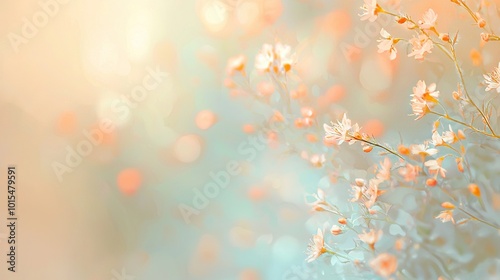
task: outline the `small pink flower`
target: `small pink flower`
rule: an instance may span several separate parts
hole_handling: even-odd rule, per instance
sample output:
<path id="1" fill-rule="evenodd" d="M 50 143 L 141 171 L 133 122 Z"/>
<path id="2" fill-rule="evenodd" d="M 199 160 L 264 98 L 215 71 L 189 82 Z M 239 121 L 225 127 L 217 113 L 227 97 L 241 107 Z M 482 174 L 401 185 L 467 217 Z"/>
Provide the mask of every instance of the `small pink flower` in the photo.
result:
<path id="1" fill-rule="evenodd" d="M 324 241 L 323 232 L 319 229 L 318 228 L 317 232 L 318 233 L 312 237 L 311 242 L 308 246 L 307 253 L 308 257 L 306 259 L 307 262 L 311 262 L 315 260 L 321 256 L 321 255 L 327 251 L 325 247 L 324 246 Z"/>
<path id="2" fill-rule="evenodd" d="M 399 173 L 404 179 L 407 182 L 415 181 L 420 172 L 420 167 L 415 165 L 407 164 L 406 164 L 405 168 L 403 168 L 399 169 Z"/>
<path id="3" fill-rule="evenodd" d="M 433 43 L 426 35 L 421 34 L 417 37 L 414 37 L 409 40 L 409 42 L 412 46 L 413 47 L 412 52 L 408 54 L 408 57 L 413 57 L 418 60 L 423 60 L 425 55 L 425 53 L 432 53 Z"/>
<path id="4" fill-rule="evenodd" d="M 442 167 L 442 163 L 444 159 L 445 158 L 441 157 L 435 160 L 429 160 L 425 162 L 425 166 L 428 167 L 430 173 L 439 173 L 444 179 L 446 176 L 446 170 Z"/>
<path id="5" fill-rule="evenodd" d="M 372 228 L 369 233 L 365 232 L 363 234 L 359 234 L 358 236 L 360 239 L 360 240 L 369 245 L 369 246 L 373 251 L 374 249 L 375 243 L 379 240 L 382 234 L 382 230 L 374 231 Z"/>
<path id="6" fill-rule="evenodd" d="M 443 131 L 442 140 L 445 142 L 449 144 L 452 144 L 457 142 L 458 141 L 458 137 L 457 136 L 454 132 L 451 127 L 451 125 L 449 125 L 449 130 L 444 132 Z"/>
<path id="7" fill-rule="evenodd" d="M 226 69 L 227 74 L 230 76 L 234 75 L 235 72 L 243 72 L 244 70 L 245 65 L 246 61 L 246 57 L 244 55 L 240 55 L 229 59 L 228 62 Z"/>
<path id="8" fill-rule="evenodd" d="M 392 164 L 390 160 L 386 157 L 382 163 L 381 161 L 380 167 L 376 176 L 378 179 L 386 181 L 390 179 L 391 177 L 391 170 Z"/>
<path id="9" fill-rule="evenodd" d="M 442 219 L 440 220 L 444 223 L 450 221 L 452 221 L 452 223 L 455 223 L 453 216 L 453 210 L 443 210 L 439 215 L 434 218 L 438 219 Z"/>

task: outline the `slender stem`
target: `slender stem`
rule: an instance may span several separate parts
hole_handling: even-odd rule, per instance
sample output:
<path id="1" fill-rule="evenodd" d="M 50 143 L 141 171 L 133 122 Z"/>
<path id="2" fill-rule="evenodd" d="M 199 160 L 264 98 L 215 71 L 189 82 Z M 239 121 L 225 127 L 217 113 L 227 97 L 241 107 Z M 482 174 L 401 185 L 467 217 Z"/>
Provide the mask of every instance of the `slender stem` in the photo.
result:
<path id="1" fill-rule="evenodd" d="M 451 117 L 448 115 L 443 114 L 430 110 L 429 113 L 439 116 L 451 121 L 462 125 L 484 135 L 495 138 L 500 138 L 500 136 L 495 134 L 491 134 L 485 131 L 481 130 L 478 129 L 473 126 L 461 121 Z"/>
<path id="2" fill-rule="evenodd" d="M 357 137 L 355 137 L 353 136 L 354 139 L 371 145 L 374 146 L 378 147 L 394 155 L 405 161 L 405 160 L 403 157 L 393 150 L 389 148 L 374 142 Z"/>
<path id="3" fill-rule="evenodd" d="M 477 217 L 464 209 L 460 207 L 456 208 L 460 210 L 464 213 L 469 216 L 473 219 L 483 223 L 498 230 L 500 230 L 500 227 L 497 226 L 482 219 Z"/>
<path id="4" fill-rule="evenodd" d="M 453 61 L 457 70 L 465 93 L 471 105 L 473 105 L 476 109 L 481 115 L 484 121 L 494 136 L 496 136 L 496 135 L 488 119 L 482 111 L 475 103 L 472 99 L 468 92 L 463 75 L 461 68 L 458 64 L 458 62 L 454 46 L 450 43 L 451 48 L 451 52 L 453 59 Z"/>

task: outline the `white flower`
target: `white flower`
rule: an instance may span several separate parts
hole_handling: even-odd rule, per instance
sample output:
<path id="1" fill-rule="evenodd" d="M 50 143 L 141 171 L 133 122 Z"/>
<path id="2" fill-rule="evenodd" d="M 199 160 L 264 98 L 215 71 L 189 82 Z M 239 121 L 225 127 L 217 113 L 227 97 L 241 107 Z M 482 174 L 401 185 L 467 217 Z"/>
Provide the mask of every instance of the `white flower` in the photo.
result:
<path id="1" fill-rule="evenodd" d="M 438 153 L 438 150 L 434 148 L 428 148 L 428 144 L 426 142 L 425 144 L 411 145 L 410 150 L 413 155 L 430 156 L 434 155 Z"/>
<path id="2" fill-rule="evenodd" d="M 274 61 L 274 53 L 273 46 L 269 44 L 264 44 L 262 47 L 261 51 L 259 53 L 256 57 L 255 67 L 259 70 L 262 71 L 267 72 L 265 71 L 270 71 L 272 65 Z"/>
<path id="3" fill-rule="evenodd" d="M 272 71 L 278 74 L 283 74 L 291 70 L 292 66 L 296 62 L 295 55 L 291 53 L 291 47 L 280 43 L 278 43 L 274 46 L 268 44 L 264 44 L 260 52 L 256 57 L 255 67 L 262 72 L 268 72 Z"/>
<path id="4" fill-rule="evenodd" d="M 382 28 L 380 32 L 382 39 L 376 40 L 379 42 L 378 47 L 378 53 L 389 52 L 390 54 L 390 60 L 394 60 L 396 58 L 397 54 L 397 49 L 395 48 L 395 44 L 400 40 L 394 39 L 393 39 L 389 33 L 384 29 Z"/>
<path id="5" fill-rule="evenodd" d="M 409 40 L 409 42 L 412 46 L 413 47 L 412 51 L 408 56 L 408 57 L 412 57 L 413 56 L 418 60 L 423 60 L 424 58 L 425 53 L 432 53 L 433 43 L 426 35 L 421 34 L 417 37 L 414 37 Z"/>
<path id="6" fill-rule="evenodd" d="M 337 124 L 332 123 L 332 127 L 324 123 L 324 129 L 326 133 L 326 139 L 333 139 L 337 141 L 340 146 L 344 141 L 352 144 L 356 142 L 355 136 L 359 134 L 359 126 L 357 123 L 353 125 L 351 124 L 351 120 L 347 118 L 346 114 L 344 114 L 342 120 L 337 122 Z"/>
<path id="7" fill-rule="evenodd" d="M 485 79 L 485 82 L 487 85 L 486 91 L 490 91 L 490 90 L 494 89 L 498 92 L 496 93 L 500 93 L 500 61 L 497 67 L 490 73 L 486 74 L 483 75 Z"/>
<path id="8" fill-rule="evenodd" d="M 359 15 L 362 21 L 367 20 L 371 22 L 373 22 L 376 20 L 381 9 L 378 4 L 376 0 L 364 0 L 364 4 L 361 8 L 363 11 L 363 13 Z"/>
<path id="9" fill-rule="evenodd" d="M 414 115 L 418 117 L 415 120 L 421 119 L 424 116 L 430 111 L 429 108 L 424 100 L 417 98 L 413 98 L 410 103 L 412 108 L 413 114 Z"/>
<path id="10" fill-rule="evenodd" d="M 437 131 L 435 131 L 432 136 L 432 144 L 435 146 L 439 146 L 444 144 L 442 137 L 441 137 Z"/>
<path id="11" fill-rule="evenodd" d="M 427 29 L 427 30 L 435 28 L 438 15 L 431 9 L 430 9 L 424 13 L 423 20 L 421 20 L 418 22 L 421 28 L 423 29 Z"/>

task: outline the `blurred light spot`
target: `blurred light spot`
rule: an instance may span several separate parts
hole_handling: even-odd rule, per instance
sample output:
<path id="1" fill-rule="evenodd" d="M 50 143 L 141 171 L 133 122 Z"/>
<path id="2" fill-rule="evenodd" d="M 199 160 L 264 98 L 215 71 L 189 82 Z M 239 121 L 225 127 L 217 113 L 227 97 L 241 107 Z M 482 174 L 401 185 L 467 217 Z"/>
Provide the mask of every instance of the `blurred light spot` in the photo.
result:
<path id="1" fill-rule="evenodd" d="M 58 120 L 57 127 L 58 132 L 62 134 L 70 134 L 74 132 L 76 128 L 77 123 L 77 119 L 75 113 L 70 111 L 61 114 Z"/>
<path id="2" fill-rule="evenodd" d="M 272 249 L 274 256 L 278 259 L 283 262 L 287 262 L 291 261 L 295 259 L 302 249 L 302 245 L 292 236 L 283 236 L 278 239 L 274 244 Z"/>
<path id="3" fill-rule="evenodd" d="M 249 124 L 244 124 L 242 128 L 243 132 L 248 133 L 246 134 L 251 134 L 255 132 L 255 127 L 253 125 Z"/>
<path id="4" fill-rule="evenodd" d="M 247 194 L 250 200 L 256 201 L 264 199 L 266 195 L 266 192 L 264 188 L 258 186 L 254 186 L 249 189 Z"/>
<path id="5" fill-rule="evenodd" d="M 121 192 L 126 195 L 132 195 L 136 193 L 142 182 L 142 176 L 140 172 L 136 169 L 132 168 L 128 168 L 130 169 L 125 169 L 120 172 L 117 177 L 117 184 Z"/>
<path id="6" fill-rule="evenodd" d="M 258 271 L 254 269 L 247 268 L 240 273 L 239 280 L 259 280 L 261 279 L 260 275 Z"/>
<path id="7" fill-rule="evenodd" d="M 225 4 L 218 0 L 213 1 L 209 1 L 205 2 L 201 9 L 201 14 L 202 20 L 206 27 L 212 32 L 217 32 L 222 30 L 226 26 L 228 19 L 228 12 Z"/>
<path id="8" fill-rule="evenodd" d="M 198 128 L 205 130 L 211 127 L 215 124 L 217 120 L 217 116 L 211 111 L 207 110 L 203 110 L 198 113 L 195 121 Z"/>
<path id="9" fill-rule="evenodd" d="M 392 82 L 392 76 L 390 62 L 389 60 L 377 59 L 376 57 L 366 58 L 361 67 L 359 80 L 362 86 L 366 89 L 372 91 L 380 91 L 385 90 L 389 88 Z"/>
<path id="10" fill-rule="evenodd" d="M 128 54 L 131 60 L 136 61 L 141 61 L 145 59 L 150 50 L 151 46 L 151 40 L 150 35 L 151 27 L 149 23 L 149 19 L 150 15 L 144 12 L 140 12 L 132 16 L 128 24 L 127 35 L 127 44 Z"/>
<path id="11" fill-rule="evenodd" d="M 379 120 L 377 119 L 371 119 L 373 120 L 368 120 L 362 127 L 362 131 L 368 134 L 368 135 L 372 135 L 375 137 L 379 137 L 383 135 L 384 133 L 385 127 L 383 123 Z"/>
<path id="12" fill-rule="evenodd" d="M 281 16 L 283 9 L 283 5 L 281 0 L 261 0 L 263 6 L 264 14 L 264 20 L 268 25 L 272 24 Z"/>
<path id="13" fill-rule="evenodd" d="M 178 139 L 174 145 L 174 154 L 175 158 L 184 163 L 190 163 L 196 161 L 199 157 L 201 155 L 202 145 L 200 137 L 196 135 L 184 135 Z"/>
<path id="14" fill-rule="evenodd" d="M 200 276 L 206 274 L 213 269 L 213 265 L 215 264 L 219 257 L 220 245 L 218 240 L 213 236 L 204 234 L 200 239 L 196 248 L 192 259 L 189 268 L 189 274 Z"/>
<path id="15" fill-rule="evenodd" d="M 268 82 L 261 82 L 257 85 L 257 89 L 260 94 L 264 96 L 268 96 L 272 95 L 275 91 L 274 85 L 272 83 Z"/>
<path id="16" fill-rule="evenodd" d="M 344 35 L 348 31 L 349 31 L 352 25 L 351 17 L 349 13 L 344 10 L 336 10 L 331 12 L 319 20 L 319 26 L 326 32 L 331 33 L 336 36 L 340 36 Z"/>
<path id="17" fill-rule="evenodd" d="M 174 45 L 170 43 L 166 42 L 160 42 L 155 45 L 153 52 L 153 54 L 155 62 L 158 62 L 160 66 L 170 72 L 174 72 L 174 71 L 177 66 L 178 55 Z"/>
<path id="18" fill-rule="evenodd" d="M 131 112 L 132 108 L 129 107 L 119 94 L 112 92 L 106 92 L 97 102 L 96 107 L 97 115 L 100 120 L 108 120 L 118 127 L 125 125 L 130 119 L 132 113 Z"/>
<path id="19" fill-rule="evenodd" d="M 249 248 L 254 245 L 255 239 L 255 233 L 252 231 L 244 227 L 238 226 L 236 226 L 231 229 L 229 234 L 231 242 L 234 245 L 241 248 Z"/>
<path id="20" fill-rule="evenodd" d="M 245 1 L 241 3 L 238 6 L 236 13 L 237 18 L 239 22 L 243 25 L 251 25 L 256 23 L 260 15 L 261 11 L 260 11 L 258 3 L 255 2 L 257 1 Z"/>

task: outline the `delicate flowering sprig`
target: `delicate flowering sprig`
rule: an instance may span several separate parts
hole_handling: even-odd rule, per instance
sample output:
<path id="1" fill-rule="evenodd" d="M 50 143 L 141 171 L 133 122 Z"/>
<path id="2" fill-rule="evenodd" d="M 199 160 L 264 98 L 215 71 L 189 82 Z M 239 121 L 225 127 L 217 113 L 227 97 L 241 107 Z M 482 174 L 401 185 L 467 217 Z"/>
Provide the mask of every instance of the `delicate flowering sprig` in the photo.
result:
<path id="1" fill-rule="evenodd" d="M 382 149 L 389 153 L 394 155 L 404 160 L 405 159 L 394 150 L 378 143 L 371 137 L 366 134 L 361 132 L 358 123 L 352 124 L 351 119 L 348 119 L 346 114 L 344 114 L 342 119 L 336 123 L 332 122 L 332 126 L 325 124 L 323 126 L 326 133 L 325 138 L 335 140 L 339 145 L 345 142 L 351 145 L 359 141 L 365 144 L 369 147 L 377 147 Z M 371 151 L 371 148 L 365 149 L 363 150 L 367 152 Z"/>

